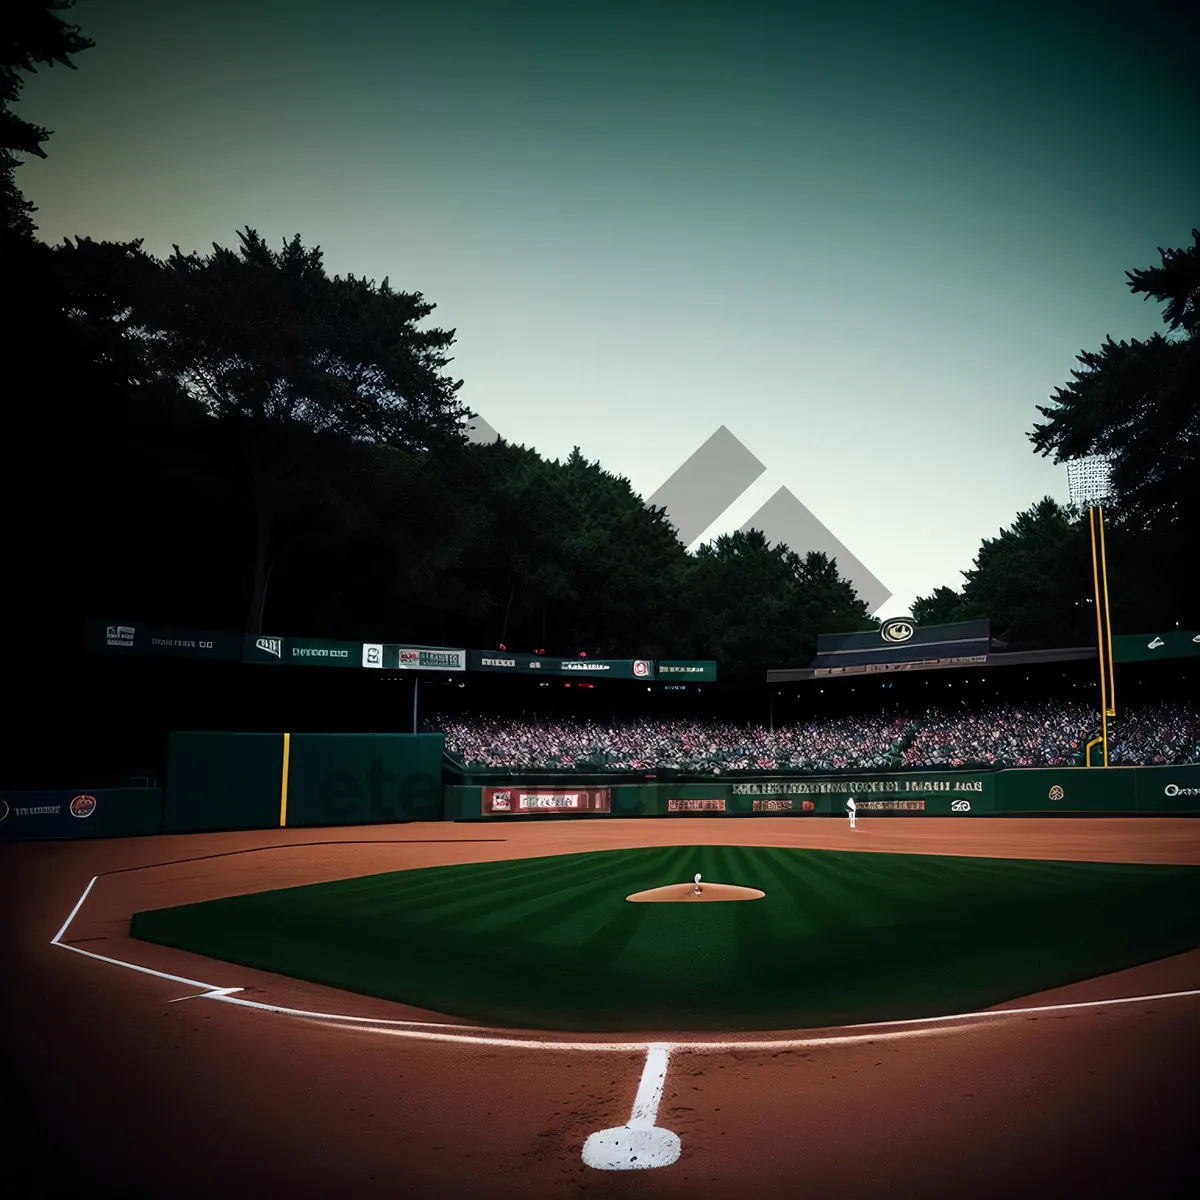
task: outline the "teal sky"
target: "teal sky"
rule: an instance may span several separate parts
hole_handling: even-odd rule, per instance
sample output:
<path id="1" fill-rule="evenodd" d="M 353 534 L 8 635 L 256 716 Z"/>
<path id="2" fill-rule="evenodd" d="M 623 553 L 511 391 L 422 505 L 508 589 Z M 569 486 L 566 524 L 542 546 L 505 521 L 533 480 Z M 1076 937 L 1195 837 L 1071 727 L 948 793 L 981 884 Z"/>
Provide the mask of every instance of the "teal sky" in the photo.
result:
<path id="1" fill-rule="evenodd" d="M 1082 349 L 1158 328 L 1159 310 L 1128 294 L 1123 272 L 1156 262 L 1156 247 L 1185 246 L 1200 218 L 1198 44 L 1184 4 L 1059 3 L 657 4 L 636 4 L 284 3 L 279 0 L 85 0 L 68 14 L 96 43 L 73 71 L 45 70 L 26 85 L 20 115 L 54 130 L 46 159 L 20 169 L 43 237 L 143 238 L 153 253 L 235 243 L 235 228 L 251 224 L 274 242 L 296 232 L 324 249 L 330 271 L 384 277 L 437 303 L 436 323 L 459 331 L 454 368 L 467 403 L 505 436 L 557 458 L 576 444 L 648 496 L 722 423 L 762 460 L 768 470 L 707 536 L 735 529 L 785 484 L 896 594 L 880 615 L 903 613 L 915 595 L 960 580 L 981 542 L 1046 493 L 1066 501 L 1066 470 L 1034 456 L 1025 434 Z"/>

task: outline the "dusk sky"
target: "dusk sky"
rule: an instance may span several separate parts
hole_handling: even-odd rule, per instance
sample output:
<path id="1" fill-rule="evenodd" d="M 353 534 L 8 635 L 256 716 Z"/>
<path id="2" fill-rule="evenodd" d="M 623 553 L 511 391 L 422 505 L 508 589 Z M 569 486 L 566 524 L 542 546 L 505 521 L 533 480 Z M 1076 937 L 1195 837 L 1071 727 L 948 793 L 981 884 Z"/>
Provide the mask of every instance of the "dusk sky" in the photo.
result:
<path id="1" fill-rule="evenodd" d="M 366 274 L 435 302 L 435 324 L 458 330 L 453 369 L 468 404 L 507 438 L 559 458 L 576 445 L 647 497 L 720 425 L 726 425 L 768 469 L 705 537 L 735 529 L 785 484 L 895 593 L 879 615 L 904 614 L 915 595 L 960 582 L 981 542 L 1047 493 L 1066 501 L 1066 469 L 1035 456 L 1025 434 L 1082 349 L 1160 329 L 1160 309 L 1128 294 L 1124 271 L 1156 263 L 1158 247 L 1184 247 L 1200 218 L 1198 47 L 1183 4 L 1044 3 L 671 4 L 637 4 L 283 3 L 278 0 L 86 0 L 64 14 L 97 43 L 70 70 L 45 70 L 27 82 L 18 114 L 53 130 L 46 161 L 31 160 L 18 173 L 43 238 L 143 239 L 153 254 L 236 244 L 236 228 L 254 226 L 274 244 L 295 233 L 323 248 L 329 272 Z"/>

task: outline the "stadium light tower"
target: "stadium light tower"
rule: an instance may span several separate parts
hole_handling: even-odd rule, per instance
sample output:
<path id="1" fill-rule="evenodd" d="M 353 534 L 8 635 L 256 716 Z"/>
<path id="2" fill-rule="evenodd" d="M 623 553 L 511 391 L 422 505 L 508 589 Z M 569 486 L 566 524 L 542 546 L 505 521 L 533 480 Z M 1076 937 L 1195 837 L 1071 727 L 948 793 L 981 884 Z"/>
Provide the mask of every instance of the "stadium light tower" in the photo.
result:
<path id="1" fill-rule="evenodd" d="M 1067 461 L 1068 490 L 1070 502 L 1081 507 L 1104 504 L 1110 497 L 1112 485 L 1111 474 L 1111 465 L 1107 457 L 1100 455 L 1093 455 L 1082 458 Z"/>
<path id="2" fill-rule="evenodd" d="M 1100 677 L 1102 731 L 1100 737 L 1088 743 L 1085 752 L 1086 766 L 1091 766 L 1091 748 L 1099 741 L 1102 747 L 1102 765 L 1108 768 L 1108 718 L 1116 716 L 1115 693 L 1115 679 L 1113 667 L 1112 638 L 1107 581 L 1103 517 L 1102 507 L 1094 506 L 1088 509 L 1089 528 L 1091 540 Z"/>

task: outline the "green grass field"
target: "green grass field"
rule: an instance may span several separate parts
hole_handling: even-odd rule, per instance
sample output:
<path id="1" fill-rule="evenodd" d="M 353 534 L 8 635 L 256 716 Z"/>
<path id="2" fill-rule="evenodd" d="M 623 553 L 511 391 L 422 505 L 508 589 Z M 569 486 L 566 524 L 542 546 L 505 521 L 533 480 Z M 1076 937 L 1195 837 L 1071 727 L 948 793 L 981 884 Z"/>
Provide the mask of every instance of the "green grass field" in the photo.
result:
<path id="1" fill-rule="evenodd" d="M 578 1031 L 744 1030 L 809 1027 L 970 1011 L 1200 946 L 1200 868 L 1049 862 L 741 847 L 682 847 L 625 850 L 403 871 L 138 913 L 131 924 L 134 937 L 261 969 L 496 1025 Z M 699 870 L 707 881 L 761 888 L 767 897 L 746 903 L 630 904 L 626 894 L 688 880 Z"/>

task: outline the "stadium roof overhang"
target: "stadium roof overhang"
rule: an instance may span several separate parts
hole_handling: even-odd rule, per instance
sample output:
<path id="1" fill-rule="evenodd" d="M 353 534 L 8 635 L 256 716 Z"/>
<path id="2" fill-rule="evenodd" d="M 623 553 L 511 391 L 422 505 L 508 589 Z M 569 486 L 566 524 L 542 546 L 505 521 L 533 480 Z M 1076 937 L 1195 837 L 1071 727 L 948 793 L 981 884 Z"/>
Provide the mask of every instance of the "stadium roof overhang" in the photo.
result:
<path id="1" fill-rule="evenodd" d="M 1025 666 L 1094 660 L 1098 652 L 1094 646 L 1043 650 L 999 652 L 962 656 L 905 660 L 888 662 L 859 663 L 835 666 L 777 669 L 767 671 L 767 684 L 800 682 L 833 678 L 874 676 L 948 669 L 981 669 L 1010 666 Z"/>

